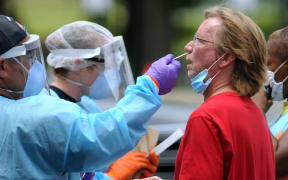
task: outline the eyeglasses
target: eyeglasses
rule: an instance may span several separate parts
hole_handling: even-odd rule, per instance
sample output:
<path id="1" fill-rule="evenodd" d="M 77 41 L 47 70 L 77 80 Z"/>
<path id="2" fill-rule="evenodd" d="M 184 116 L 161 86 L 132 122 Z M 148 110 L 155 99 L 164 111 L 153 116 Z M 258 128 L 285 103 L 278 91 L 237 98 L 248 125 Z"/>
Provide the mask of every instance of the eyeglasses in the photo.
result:
<path id="1" fill-rule="evenodd" d="M 104 59 L 103 58 L 91 57 L 93 58 L 88 58 L 84 60 L 92 61 L 98 63 L 104 63 Z"/>
<path id="2" fill-rule="evenodd" d="M 193 42 L 197 44 L 199 42 L 201 44 L 210 43 L 214 43 L 214 42 L 201 38 L 196 34 L 195 34 L 193 38 Z"/>

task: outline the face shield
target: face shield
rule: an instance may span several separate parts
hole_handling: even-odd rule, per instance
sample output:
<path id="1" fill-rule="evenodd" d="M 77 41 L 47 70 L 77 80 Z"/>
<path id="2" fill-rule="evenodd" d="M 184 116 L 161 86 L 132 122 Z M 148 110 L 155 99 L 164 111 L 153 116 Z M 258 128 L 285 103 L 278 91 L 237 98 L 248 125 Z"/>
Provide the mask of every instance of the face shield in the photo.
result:
<path id="1" fill-rule="evenodd" d="M 79 69 L 87 67 L 97 63 L 103 65 L 102 71 L 97 70 L 99 74 L 98 78 L 95 81 L 90 88 L 90 97 L 96 99 L 103 99 L 112 96 L 117 100 L 124 96 L 124 92 L 128 85 L 134 84 L 134 80 L 131 69 L 127 54 L 122 36 L 117 36 L 112 40 L 108 43 L 101 47 L 94 49 L 59 49 L 51 50 L 48 59 L 49 63 L 54 67 L 64 67 L 70 70 Z M 81 59 L 81 63 L 75 65 L 73 61 L 69 59 L 77 58 Z M 66 58 L 70 60 L 60 62 L 59 59 L 64 59 Z M 84 86 L 82 84 L 78 83 L 80 86 Z M 68 81 L 72 83 L 71 79 Z M 52 59 L 57 59 L 58 61 L 54 60 Z"/>
<path id="2" fill-rule="evenodd" d="M 28 76 L 24 76 L 26 81 L 25 88 L 21 91 L 17 91 L 5 89 L 1 89 L 10 92 L 19 93 L 23 93 L 23 97 L 26 97 L 39 94 L 41 90 L 45 87 L 45 83 L 48 86 L 46 79 L 46 74 L 41 45 L 39 36 L 35 34 L 31 34 L 29 40 L 25 42 L 20 46 L 16 46 L 12 48 L 0 56 L 0 58 L 15 60 L 23 69 L 27 72 Z"/>
<path id="3" fill-rule="evenodd" d="M 124 95 L 124 91 L 126 90 L 127 86 L 135 83 L 134 80 L 129 61 L 124 43 L 122 36 L 117 36 L 109 43 L 101 47 L 101 53 L 100 57 L 104 58 L 105 69 L 103 73 L 108 85 L 110 88 L 115 99 L 117 100 L 123 97 Z"/>

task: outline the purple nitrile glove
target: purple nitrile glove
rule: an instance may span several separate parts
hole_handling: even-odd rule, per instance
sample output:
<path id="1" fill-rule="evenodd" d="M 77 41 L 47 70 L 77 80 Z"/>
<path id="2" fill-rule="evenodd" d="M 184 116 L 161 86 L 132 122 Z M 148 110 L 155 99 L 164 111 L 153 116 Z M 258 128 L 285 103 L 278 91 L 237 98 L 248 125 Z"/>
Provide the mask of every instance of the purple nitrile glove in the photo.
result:
<path id="1" fill-rule="evenodd" d="M 87 172 L 84 174 L 85 173 L 80 173 L 81 179 L 82 180 L 93 180 L 95 175 L 95 172 Z"/>
<path id="2" fill-rule="evenodd" d="M 159 90 L 159 95 L 163 95 L 171 91 L 171 90 L 174 86 L 176 84 L 177 76 L 178 78 L 178 73 L 181 67 L 181 63 L 179 61 L 175 60 L 174 59 L 174 55 L 170 54 L 167 55 L 152 63 L 152 64 L 145 74 L 146 74 L 154 78 L 159 84 L 160 85 Z"/>

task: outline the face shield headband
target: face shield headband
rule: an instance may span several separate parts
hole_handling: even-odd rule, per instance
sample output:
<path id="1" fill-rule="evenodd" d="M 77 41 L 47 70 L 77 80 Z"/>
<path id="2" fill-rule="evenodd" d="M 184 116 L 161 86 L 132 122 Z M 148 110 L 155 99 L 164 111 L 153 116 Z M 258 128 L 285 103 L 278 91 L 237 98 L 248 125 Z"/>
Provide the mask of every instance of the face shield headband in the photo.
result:
<path id="1" fill-rule="evenodd" d="M 47 58 L 47 61 L 50 66 L 56 69 L 59 68 L 64 68 L 70 70 L 80 69 L 85 68 L 94 64 L 95 63 L 104 63 L 104 59 L 97 61 L 95 60 L 99 59 L 94 57 L 100 57 L 100 53 L 101 49 L 100 48 L 92 49 L 74 49 L 70 48 L 72 49 L 59 49 L 51 50 L 51 51 Z M 74 64 L 73 60 L 77 58 L 81 59 L 81 63 Z"/>

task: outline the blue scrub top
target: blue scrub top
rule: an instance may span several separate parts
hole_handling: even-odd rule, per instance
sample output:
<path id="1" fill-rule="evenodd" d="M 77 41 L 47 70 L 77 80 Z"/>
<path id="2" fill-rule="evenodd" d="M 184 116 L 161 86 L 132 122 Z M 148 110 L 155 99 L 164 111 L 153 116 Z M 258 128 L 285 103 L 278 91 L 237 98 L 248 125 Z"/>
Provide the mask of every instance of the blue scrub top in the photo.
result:
<path id="1" fill-rule="evenodd" d="M 43 179 L 47 180 L 68 179 L 62 172 L 87 172 L 100 169 L 106 166 L 132 149 L 146 132 L 146 128 L 151 117 L 161 105 L 161 100 L 158 94 L 155 90 L 155 85 L 149 77 L 144 75 L 138 78 L 136 85 L 129 86 L 125 92 L 125 96 L 119 101 L 115 107 L 100 113 L 88 113 L 81 108 L 76 104 L 51 96 L 42 93 L 38 95 L 25 98 L 18 100 L 12 100 L 4 97 L 0 97 L 0 125 L 0 179 Z"/>

